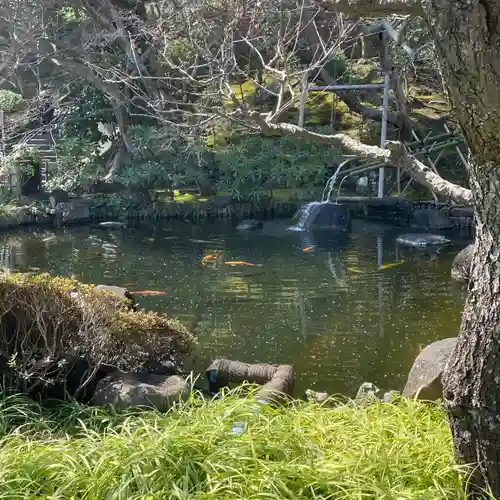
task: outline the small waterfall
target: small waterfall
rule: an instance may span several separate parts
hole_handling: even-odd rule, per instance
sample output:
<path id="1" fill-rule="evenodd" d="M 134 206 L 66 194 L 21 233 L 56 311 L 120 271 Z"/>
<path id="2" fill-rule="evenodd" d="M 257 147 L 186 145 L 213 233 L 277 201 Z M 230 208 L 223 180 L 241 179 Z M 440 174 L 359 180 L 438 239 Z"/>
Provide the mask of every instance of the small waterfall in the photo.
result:
<path id="1" fill-rule="evenodd" d="M 339 173 L 342 168 L 349 160 L 346 160 L 339 165 L 334 173 L 328 180 L 323 191 L 321 201 L 316 201 L 308 203 L 300 208 L 294 216 L 294 225 L 288 229 L 294 231 L 301 231 L 308 230 L 314 225 L 317 227 L 342 229 L 346 229 L 350 227 L 350 211 L 344 206 L 338 204 L 338 196 L 336 197 L 335 202 L 331 202 L 332 195 L 337 179 Z M 327 207 L 321 208 L 317 208 L 321 205 L 328 205 Z"/>
<path id="2" fill-rule="evenodd" d="M 337 182 L 337 177 L 342 167 L 344 166 L 345 162 L 342 162 L 332 176 L 329 178 L 323 191 L 322 197 L 322 201 L 327 202 L 329 202 L 331 198 L 332 193 L 335 186 L 336 180 Z M 335 202 L 336 204 L 337 202 L 337 198 Z"/>
<path id="3" fill-rule="evenodd" d="M 289 230 L 294 231 L 305 231 L 305 225 L 308 219 L 313 208 L 321 204 L 326 203 L 322 201 L 314 201 L 308 203 L 300 208 L 297 212 L 294 217 L 294 225 L 288 228 Z"/>

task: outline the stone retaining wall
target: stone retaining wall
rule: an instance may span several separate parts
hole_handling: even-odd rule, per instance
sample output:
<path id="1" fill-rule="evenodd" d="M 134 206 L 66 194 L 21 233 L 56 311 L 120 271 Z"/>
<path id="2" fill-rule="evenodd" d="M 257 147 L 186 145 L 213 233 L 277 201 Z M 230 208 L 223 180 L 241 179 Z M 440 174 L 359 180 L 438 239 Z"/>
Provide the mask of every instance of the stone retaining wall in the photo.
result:
<path id="1" fill-rule="evenodd" d="M 353 217 L 371 220 L 376 220 L 390 223 L 406 225 L 411 223 L 415 210 L 424 209 L 436 210 L 449 216 L 455 227 L 472 229 L 474 226 L 474 215 L 472 207 L 453 205 L 432 200 L 428 201 L 413 201 L 395 198 L 383 198 L 385 199 L 371 198 L 346 197 L 344 198 L 339 198 L 339 202 L 348 205 L 352 211 Z"/>
<path id="2" fill-rule="evenodd" d="M 212 201 L 200 204 L 182 203 L 164 203 L 152 202 L 144 204 L 130 205 L 126 208 L 122 205 L 112 206 L 105 204 L 97 204 L 87 199 L 73 200 L 60 204 L 48 214 L 41 210 L 35 211 L 28 207 L 20 207 L 8 214 L 0 215 L 0 231 L 26 225 L 83 223 L 90 220 L 114 220 L 143 219 L 158 220 L 172 218 L 180 219 L 201 220 L 208 218 L 241 219 L 254 217 L 264 219 L 284 217 L 289 218 L 305 203 L 297 201 L 282 201 L 268 200 L 259 204 L 235 203 L 225 197 L 221 197 Z M 410 225 L 416 209 L 431 209 L 448 215 L 455 227 L 470 230 L 474 227 L 473 207 L 454 206 L 433 201 L 413 201 L 395 198 L 380 199 L 376 198 L 344 197 L 337 200 L 349 207 L 354 218 L 381 221 L 389 224 Z"/>
<path id="3" fill-rule="evenodd" d="M 11 207 L 7 213 L 0 213 L 0 231 L 12 229 L 23 226 L 40 225 L 60 225 L 81 224 L 92 221 L 115 220 L 119 221 L 134 220 L 153 220 L 172 219 L 201 220 L 209 218 L 229 219 L 260 218 L 265 219 L 278 217 L 291 218 L 302 204 L 298 202 L 268 201 L 259 205 L 247 203 L 233 203 L 222 200 L 201 204 L 183 203 L 162 203 L 154 202 L 127 206 L 119 205 L 96 204 L 89 199 L 77 199 L 66 202 L 61 202 L 56 204 L 55 208 L 35 209 L 31 207 Z"/>
<path id="4" fill-rule="evenodd" d="M 134 207 L 126 209 L 106 206 L 97 206 L 91 207 L 91 217 L 96 220 L 113 220 L 142 219 L 158 220 L 167 219 L 180 219 L 201 220 L 209 218 L 228 219 L 260 218 L 265 219 L 276 217 L 288 218 L 293 216 L 303 203 L 299 202 L 287 202 L 270 200 L 260 204 L 225 202 L 209 202 L 201 204 L 181 203 L 160 203 L 156 202 L 140 207 Z"/>

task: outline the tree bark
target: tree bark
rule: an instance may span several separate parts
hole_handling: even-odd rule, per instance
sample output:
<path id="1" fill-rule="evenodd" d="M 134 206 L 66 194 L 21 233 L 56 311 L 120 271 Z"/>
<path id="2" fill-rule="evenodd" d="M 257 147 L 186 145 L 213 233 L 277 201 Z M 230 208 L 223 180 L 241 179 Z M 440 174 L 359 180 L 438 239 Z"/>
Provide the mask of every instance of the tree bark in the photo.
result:
<path id="1" fill-rule="evenodd" d="M 500 4 L 494 0 L 469 1 L 465 0 L 424 0 L 422 4 L 424 15 L 432 33 L 440 59 L 442 72 L 456 116 L 459 121 L 471 152 L 468 169 L 476 217 L 476 237 L 469 292 L 464 310 L 458 343 L 446 370 L 444 378 L 444 399 L 448 412 L 457 461 L 462 464 L 472 464 L 474 468 L 470 483 L 469 498 L 480 498 L 485 490 L 490 489 L 495 498 L 500 498 L 500 254 L 500 139 L 498 132 L 500 121 L 500 34 L 499 26 Z"/>
<path id="2" fill-rule="evenodd" d="M 347 14 L 370 15 L 388 13 L 423 14 L 429 26 L 439 55 L 443 77 L 455 112 L 467 141 L 471 154 L 468 169 L 476 219 L 476 236 L 470 283 L 457 345 L 444 374 L 444 397 L 454 442 L 455 453 L 458 463 L 473 465 L 472 474 L 469 483 L 469 498 L 484 498 L 484 491 L 490 491 L 496 499 L 500 499 L 500 164 L 500 138 L 498 132 L 500 121 L 500 3 L 495 0 L 421 0 L 328 0 L 327 6 Z M 410 162 L 410 168 L 418 167 L 418 162 Z"/>
<path id="3" fill-rule="evenodd" d="M 459 463 L 477 466 L 473 469 L 469 498 L 483 498 L 481 492 L 489 487 L 495 498 L 500 498 L 500 337 L 500 264 L 497 259 L 500 254 L 500 172 L 498 168 L 490 169 L 488 175 L 483 175 L 482 168 L 476 165 L 471 170 L 471 179 L 474 191 L 482 194 L 475 197 L 477 220 L 475 246 L 470 279 L 469 291 L 463 315 L 459 339 L 454 353 L 446 369 L 444 380 L 444 396 L 453 437 L 456 457 Z"/>
<path id="4" fill-rule="evenodd" d="M 472 478 L 470 498 L 478 498 L 482 489 L 490 488 L 495 498 L 500 498 L 500 229 L 500 139 L 498 135 L 500 120 L 500 35 L 499 24 L 500 4 L 494 0 L 482 0 L 475 2 L 464 0 L 426 0 L 422 5 L 440 57 L 443 75 L 455 113 L 461 125 L 472 155 L 468 168 L 476 215 L 476 242 L 471 274 L 471 282 L 462 320 L 459 340 L 444 377 L 444 397 L 454 441 L 456 458 L 460 464 L 476 464 Z"/>

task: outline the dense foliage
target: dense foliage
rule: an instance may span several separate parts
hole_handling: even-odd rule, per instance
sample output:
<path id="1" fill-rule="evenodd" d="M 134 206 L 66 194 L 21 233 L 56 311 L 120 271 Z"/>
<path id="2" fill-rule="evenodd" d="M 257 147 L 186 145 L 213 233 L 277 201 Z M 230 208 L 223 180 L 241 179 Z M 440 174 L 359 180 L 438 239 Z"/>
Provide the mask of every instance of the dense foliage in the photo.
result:
<path id="1" fill-rule="evenodd" d="M 238 200 L 260 201 L 271 189 L 322 186 L 338 153 L 325 145 L 290 137 L 267 137 L 250 121 L 240 120 L 234 111 L 243 109 L 276 116 L 283 121 L 296 124 L 299 118 L 300 82 L 306 73 L 310 84 L 338 83 L 368 83 L 377 81 L 377 58 L 360 60 L 360 24 L 346 22 L 334 12 L 322 7 L 309 7 L 302 14 L 291 4 L 268 0 L 264 4 L 253 0 L 244 6 L 230 1 L 223 5 L 206 0 L 182 4 L 173 9 L 167 2 L 150 9 L 141 2 L 126 3 L 111 0 L 105 12 L 96 12 L 88 2 L 32 2 L 27 10 L 22 2 L 12 0 L 2 20 L 13 29 L 0 32 L 0 42 L 6 82 L 15 90 L 0 90 L 0 110 L 15 111 L 23 98 L 23 106 L 31 109 L 30 118 L 9 119 L 5 130 L 8 147 L 36 127 L 41 107 L 53 105 L 56 111 L 53 127 L 57 137 L 57 166 L 51 169 L 48 189 L 88 191 L 94 183 L 103 179 L 119 181 L 128 188 L 141 190 L 198 186 L 203 194 L 225 193 Z M 306 124 L 309 130 L 327 133 L 340 129 L 375 144 L 380 133 L 364 135 L 364 115 L 380 105 L 381 92 L 341 94 L 309 95 L 306 101 Z M 435 77 L 433 48 L 427 28 L 419 20 L 411 20 L 405 39 L 418 50 L 411 56 L 397 43 L 391 43 L 390 52 L 394 63 L 402 70 L 407 87 L 424 66 L 431 75 L 424 87 Z M 318 31 L 312 34 L 303 26 L 304 16 L 314 16 Z M 36 40 L 16 41 L 28 24 Z M 400 112 L 400 105 L 391 101 L 391 113 Z M 382 19 L 376 18 L 367 23 L 368 28 Z"/>
<path id="2" fill-rule="evenodd" d="M 135 153 L 116 171 L 116 179 L 132 191 L 156 188 L 177 188 L 187 186 L 203 186 L 208 182 L 215 190 L 229 194 L 233 199 L 258 201 L 263 197 L 268 197 L 271 189 L 323 186 L 331 169 L 330 165 L 339 152 L 328 146 L 296 141 L 291 137 L 273 138 L 263 138 L 257 135 L 233 136 L 231 142 L 210 147 L 200 141 L 189 143 L 179 136 L 175 136 L 170 128 L 136 125 L 130 127 L 130 135 Z M 99 155 L 99 143 L 91 141 L 84 137 L 71 136 L 60 141 L 58 148 L 59 168 L 53 171 L 48 187 L 71 191 L 82 187 L 87 189 L 104 175 L 107 150 Z"/>

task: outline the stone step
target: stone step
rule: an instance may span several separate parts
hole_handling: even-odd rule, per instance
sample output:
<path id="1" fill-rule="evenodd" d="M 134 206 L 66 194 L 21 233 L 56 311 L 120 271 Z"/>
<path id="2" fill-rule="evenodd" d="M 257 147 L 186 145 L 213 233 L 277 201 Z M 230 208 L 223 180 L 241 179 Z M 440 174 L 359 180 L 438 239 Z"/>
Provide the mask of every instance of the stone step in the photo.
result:
<path id="1" fill-rule="evenodd" d="M 45 151 L 52 150 L 55 148 L 51 145 L 47 144 L 28 144 L 27 146 L 38 150 L 41 151 Z"/>
<path id="2" fill-rule="evenodd" d="M 36 143 L 38 144 L 27 144 L 27 146 L 33 148 L 37 149 L 41 151 L 53 150 L 54 148 L 54 146 L 49 144 L 42 144 Z"/>
<path id="3" fill-rule="evenodd" d="M 54 144 L 54 142 L 52 140 L 48 139 L 31 139 L 25 142 L 28 145 L 49 145 L 53 146 Z"/>
<path id="4" fill-rule="evenodd" d="M 51 137 L 47 135 L 48 136 L 33 136 L 28 139 L 27 142 L 34 142 L 47 141 L 51 141 L 52 143 L 52 139 Z"/>
<path id="5" fill-rule="evenodd" d="M 51 148 L 54 144 L 50 141 L 27 141 L 26 144 L 34 147 L 45 146 L 51 146 Z"/>
<path id="6" fill-rule="evenodd" d="M 36 148 L 40 154 L 48 153 L 50 154 L 54 154 L 54 148 L 46 148 L 42 149 L 40 148 Z"/>

